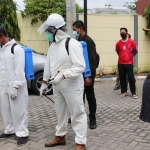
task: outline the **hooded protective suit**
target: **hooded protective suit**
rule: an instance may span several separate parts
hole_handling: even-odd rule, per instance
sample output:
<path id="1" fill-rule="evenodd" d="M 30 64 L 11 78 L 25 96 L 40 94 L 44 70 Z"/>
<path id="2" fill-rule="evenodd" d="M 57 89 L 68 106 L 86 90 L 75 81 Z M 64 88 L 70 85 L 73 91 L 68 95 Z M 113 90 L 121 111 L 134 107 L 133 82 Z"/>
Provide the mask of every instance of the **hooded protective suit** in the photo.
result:
<path id="1" fill-rule="evenodd" d="M 52 43 L 48 51 L 48 52 L 45 65 L 44 72 L 43 80 L 48 81 L 50 76 L 52 77 L 56 75 L 59 69 L 64 76 L 66 78 L 64 79 L 58 84 L 53 86 L 54 92 L 54 100 L 56 112 L 58 119 L 58 124 L 56 127 L 56 136 L 62 136 L 66 135 L 67 131 L 67 127 L 69 115 L 69 111 L 71 114 L 71 123 L 72 127 L 76 134 L 75 141 L 76 143 L 81 144 L 86 144 L 87 124 L 87 117 L 84 109 L 83 98 L 84 83 L 83 76 L 82 72 L 83 73 L 85 69 L 85 63 L 82 50 L 82 47 L 80 43 L 74 39 L 71 39 L 69 43 L 69 56 L 67 53 L 65 46 L 66 38 L 70 36 L 63 31 L 61 30 L 58 30 L 55 36 L 55 41 L 57 42 Z"/>
<path id="2" fill-rule="evenodd" d="M 5 128 L 4 133 L 6 134 L 10 134 L 14 133 L 19 137 L 25 137 L 29 135 L 29 132 L 27 128 L 28 122 L 28 115 L 27 111 L 28 107 L 28 96 L 27 87 L 24 70 L 25 61 L 24 56 L 24 50 L 18 45 L 14 47 L 14 56 L 11 52 L 11 48 L 12 46 L 15 42 L 15 40 L 11 40 L 3 46 L 0 50 L 0 92 L 1 108 L 3 120 Z M 11 92 L 14 88 L 17 88 L 17 98 L 13 101 L 10 97 Z"/>

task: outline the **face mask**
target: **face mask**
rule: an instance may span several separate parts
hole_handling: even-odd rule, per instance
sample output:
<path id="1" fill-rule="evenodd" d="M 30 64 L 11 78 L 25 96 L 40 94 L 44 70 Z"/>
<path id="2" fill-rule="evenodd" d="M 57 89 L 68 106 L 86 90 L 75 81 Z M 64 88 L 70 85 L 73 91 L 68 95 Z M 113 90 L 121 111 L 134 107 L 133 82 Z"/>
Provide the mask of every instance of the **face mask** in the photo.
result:
<path id="1" fill-rule="evenodd" d="M 46 32 L 46 37 L 48 41 L 53 42 L 53 34 L 52 34 L 48 32 Z"/>
<path id="2" fill-rule="evenodd" d="M 73 34 L 76 39 L 80 38 L 79 37 L 79 33 L 78 35 L 77 31 L 73 31 Z"/>
<path id="3" fill-rule="evenodd" d="M 123 39 L 126 38 L 127 35 L 124 33 L 122 33 L 120 34 Z"/>

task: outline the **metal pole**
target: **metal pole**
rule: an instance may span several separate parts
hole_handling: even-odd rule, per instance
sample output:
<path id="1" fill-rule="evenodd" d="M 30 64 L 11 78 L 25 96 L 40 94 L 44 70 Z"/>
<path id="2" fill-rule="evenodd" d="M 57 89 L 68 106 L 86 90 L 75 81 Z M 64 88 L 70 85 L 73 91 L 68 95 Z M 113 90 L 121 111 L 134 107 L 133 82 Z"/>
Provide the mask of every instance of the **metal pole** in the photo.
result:
<path id="1" fill-rule="evenodd" d="M 76 14 L 76 21 L 79 20 L 79 14 Z"/>
<path id="2" fill-rule="evenodd" d="M 137 45 L 138 45 L 138 15 L 134 15 L 134 39 Z M 138 53 L 134 58 L 134 67 L 137 68 L 138 66 Z"/>
<path id="3" fill-rule="evenodd" d="M 84 19 L 85 31 L 87 34 L 87 0 L 84 0 Z"/>
<path id="4" fill-rule="evenodd" d="M 67 33 L 72 37 L 73 37 L 72 30 L 72 25 L 75 20 L 76 16 L 76 15 L 75 0 L 66 0 L 66 23 Z"/>

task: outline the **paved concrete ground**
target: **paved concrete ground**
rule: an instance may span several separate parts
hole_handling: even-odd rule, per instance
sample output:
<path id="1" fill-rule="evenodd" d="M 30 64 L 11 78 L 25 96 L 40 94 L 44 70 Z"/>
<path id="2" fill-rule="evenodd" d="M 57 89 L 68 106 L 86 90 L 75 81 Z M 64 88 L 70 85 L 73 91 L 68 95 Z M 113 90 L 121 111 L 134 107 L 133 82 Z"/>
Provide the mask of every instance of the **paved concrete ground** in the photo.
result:
<path id="1" fill-rule="evenodd" d="M 98 125 L 97 129 L 93 130 L 88 129 L 88 133 L 87 150 L 150 150 L 150 125 L 139 120 L 138 116 L 139 116 L 141 104 L 141 95 L 143 83 L 144 80 L 138 78 L 137 82 L 139 91 L 139 98 L 136 100 L 131 98 L 130 92 L 128 92 L 129 96 L 121 99 L 119 95 L 121 90 L 115 91 L 113 89 L 116 81 L 107 81 L 97 82 L 95 85 L 95 89 L 97 101 L 97 125 Z M 45 142 L 53 138 L 55 133 L 56 117 L 53 103 L 46 98 L 47 97 L 41 98 L 31 93 L 30 92 L 29 99 L 29 129 L 30 133 L 29 142 L 24 146 L 20 148 L 16 148 L 16 138 L 14 137 L 2 140 L 0 140 L 0 150 L 19 150 L 17 149 L 26 150 L 73 150 L 75 145 L 74 140 L 74 133 L 70 125 L 68 125 L 68 132 L 66 137 L 67 145 L 53 148 L 45 148 L 44 145 Z M 0 132 L 2 133 L 4 128 L 3 127 L 2 117 L 0 113 Z M 87 102 L 86 104 L 86 111 L 88 114 Z"/>

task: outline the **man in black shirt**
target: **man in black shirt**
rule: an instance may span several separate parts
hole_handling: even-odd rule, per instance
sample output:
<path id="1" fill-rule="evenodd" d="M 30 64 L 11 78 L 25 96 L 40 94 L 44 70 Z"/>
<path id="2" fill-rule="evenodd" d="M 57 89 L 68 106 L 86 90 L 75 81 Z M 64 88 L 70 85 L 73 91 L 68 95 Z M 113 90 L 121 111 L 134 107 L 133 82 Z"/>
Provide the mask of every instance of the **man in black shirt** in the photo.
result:
<path id="1" fill-rule="evenodd" d="M 96 101 L 94 90 L 94 81 L 96 74 L 96 69 L 97 65 L 96 58 L 96 49 L 94 41 L 86 34 L 84 27 L 84 23 L 80 20 L 79 20 L 73 23 L 73 34 L 78 41 L 83 41 L 87 43 L 87 48 L 89 60 L 90 67 L 91 73 L 91 77 L 88 77 L 84 79 L 85 83 L 84 94 L 85 92 L 88 103 L 89 107 L 89 111 L 90 129 L 95 129 L 97 127 L 96 122 L 96 110 L 97 106 Z"/>

